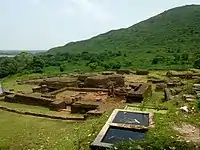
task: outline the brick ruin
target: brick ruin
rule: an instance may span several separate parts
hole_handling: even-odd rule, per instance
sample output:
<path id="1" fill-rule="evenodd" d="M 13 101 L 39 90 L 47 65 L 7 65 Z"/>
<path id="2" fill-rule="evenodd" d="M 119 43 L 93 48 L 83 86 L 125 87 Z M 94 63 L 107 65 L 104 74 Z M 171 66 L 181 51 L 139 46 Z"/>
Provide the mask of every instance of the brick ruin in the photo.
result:
<path id="1" fill-rule="evenodd" d="M 4 101 L 8 102 L 17 103 L 47 107 L 51 110 L 55 111 L 59 111 L 70 107 L 72 113 L 78 113 L 92 115 L 100 115 L 106 110 L 102 108 L 107 102 L 104 101 L 110 96 L 113 97 L 123 97 L 127 103 L 140 102 L 147 99 L 152 93 L 151 89 L 151 85 L 147 83 L 134 83 L 127 85 L 125 82 L 124 76 L 119 74 L 100 75 L 90 74 L 84 74 L 76 76 L 71 77 L 71 76 L 60 77 L 46 78 L 23 81 L 18 84 L 29 84 L 37 86 L 33 88 L 33 94 L 28 94 L 20 93 L 6 92 Z M 40 96 L 35 96 L 34 93 L 40 93 Z M 74 94 L 69 94 L 71 90 Z M 62 96 L 59 95 L 61 92 Z"/>

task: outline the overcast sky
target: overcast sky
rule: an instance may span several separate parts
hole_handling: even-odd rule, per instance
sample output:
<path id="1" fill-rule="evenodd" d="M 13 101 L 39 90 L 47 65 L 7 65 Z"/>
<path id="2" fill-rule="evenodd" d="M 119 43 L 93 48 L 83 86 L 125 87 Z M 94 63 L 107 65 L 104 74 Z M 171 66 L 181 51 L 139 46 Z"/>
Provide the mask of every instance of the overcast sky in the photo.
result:
<path id="1" fill-rule="evenodd" d="M 0 0 L 0 49 L 5 50 L 46 50 L 56 46 L 63 45 L 69 42 L 86 39 L 113 29 L 128 27 L 138 22 L 160 13 L 171 8 L 188 4 L 200 4 L 200 0 Z"/>

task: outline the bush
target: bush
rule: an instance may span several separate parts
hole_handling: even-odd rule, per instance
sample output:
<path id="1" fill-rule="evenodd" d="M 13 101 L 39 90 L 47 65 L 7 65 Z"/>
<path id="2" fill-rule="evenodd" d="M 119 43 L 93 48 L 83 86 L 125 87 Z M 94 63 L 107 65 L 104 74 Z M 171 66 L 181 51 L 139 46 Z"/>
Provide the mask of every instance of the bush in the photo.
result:
<path id="1" fill-rule="evenodd" d="M 152 60 L 152 64 L 156 64 L 161 63 L 164 61 L 164 57 L 158 56 L 157 56 Z"/>
<path id="2" fill-rule="evenodd" d="M 60 67 L 60 72 L 64 72 L 65 68 L 64 64 L 61 64 Z"/>
<path id="3" fill-rule="evenodd" d="M 90 63 L 89 66 L 93 72 L 95 69 L 96 69 L 98 64 L 96 62 L 94 63 Z"/>

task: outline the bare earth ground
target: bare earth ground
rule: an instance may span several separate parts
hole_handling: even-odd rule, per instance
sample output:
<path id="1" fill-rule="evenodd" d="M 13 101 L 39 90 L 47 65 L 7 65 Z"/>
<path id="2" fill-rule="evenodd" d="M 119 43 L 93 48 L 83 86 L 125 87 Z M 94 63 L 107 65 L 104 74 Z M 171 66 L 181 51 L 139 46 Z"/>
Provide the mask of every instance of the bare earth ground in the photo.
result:
<path id="1" fill-rule="evenodd" d="M 174 130 L 178 131 L 186 141 L 188 141 L 200 143 L 200 128 L 198 127 L 196 127 L 192 125 L 185 123 L 183 123 L 179 126 L 174 126 Z"/>
<path id="2" fill-rule="evenodd" d="M 100 110 L 106 110 L 104 111 L 111 110 L 117 108 L 124 108 L 126 104 L 123 102 L 123 98 L 117 99 L 108 98 L 107 94 L 103 92 L 79 92 L 69 91 L 65 91 L 56 95 L 56 98 L 59 99 L 66 101 L 71 101 L 72 99 L 73 98 L 69 96 L 77 95 L 83 98 L 79 101 L 87 101 L 93 103 L 91 102 L 96 102 L 96 98 L 101 99 L 101 101 L 99 101 L 100 105 Z"/>

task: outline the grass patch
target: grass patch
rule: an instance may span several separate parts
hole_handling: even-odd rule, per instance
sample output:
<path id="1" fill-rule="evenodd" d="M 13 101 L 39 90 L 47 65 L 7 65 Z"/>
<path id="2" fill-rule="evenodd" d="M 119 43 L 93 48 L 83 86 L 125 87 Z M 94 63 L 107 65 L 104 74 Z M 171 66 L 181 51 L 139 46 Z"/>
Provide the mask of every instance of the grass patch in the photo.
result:
<path id="1" fill-rule="evenodd" d="M 89 119 L 83 123 L 76 123 L 57 120 L 44 119 L 40 118 L 19 115 L 7 112 L 0 111 L 0 123 L 2 127 L 0 130 L 0 150 L 9 149 L 53 149 L 66 150 L 64 149 L 76 150 L 81 148 L 85 149 L 89 149 L 89 144 L 94 138 L 101 128 L 106 121 L 109 114 L 104 114 L 102 117 Z"/>
<path id="2" fill-rule="evenodd" d="M 64 117 L 81 117 L 84 115 L 80 114 L 73 114 L 65 112 L 50 111 L 49 108 L 48 108 L 37 106 L 28 105 L 15 103 L 8 103 L 0 100 L 0 106 L 4 106 L 8 108 L 15 109 L 19 111 L 27 112 L 38 113 L 48 115 L 52 115 Z"/>

